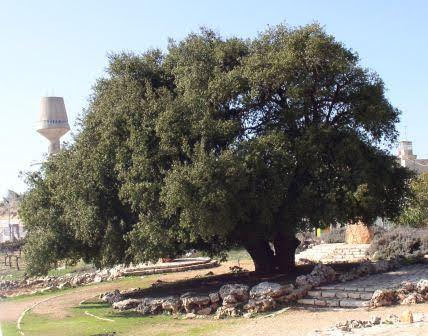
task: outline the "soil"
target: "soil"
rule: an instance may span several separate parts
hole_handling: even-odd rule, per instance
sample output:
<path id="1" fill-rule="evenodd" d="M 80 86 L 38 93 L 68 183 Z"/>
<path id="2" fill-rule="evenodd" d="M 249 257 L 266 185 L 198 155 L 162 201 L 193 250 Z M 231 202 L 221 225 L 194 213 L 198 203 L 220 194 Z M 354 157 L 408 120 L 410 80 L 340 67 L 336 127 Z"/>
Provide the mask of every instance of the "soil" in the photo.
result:
<path id="1" fill-rule="evenodd" d="M 294 307 L 279 315 L 268 318 L 258 317 L 254 319 L 238 319 L 231 325 L 220 331 L 211 333 L 212 336 L 234 336 L 238 335 L 255 336 L 278 336 L 283 335 L 292 336 L 305 335 L 318 329 L 323 329 L 331 327 L 337 323 L 351 319 L 370 320 L 372 316 L 378 316 L 385 317 L 391 314 L 401 315 L 402 311 L 410 309 L 414 312 L 423 312 L 428 313 L 428 304 L 418 304 L 410 307 L 406 306 L 384 307 L 373 310 L 356 309 L 352 310 L 326 309 L 305 309 Z M 279 275 L 267 278 L 250 272 L 235 274 L 230 273 L 230 266 L 236 266 L 236 262 L 227 262 L 216 268 L 208 270 L 199 270 L 153 276 L 143 277 L 142 282 L 149 281 L 156 285 L 140 291 L 140 295 L 164 295 L 181 293 L 187 291 L 205 293 L 217 290 L 223 283 L 244 283 L 251 285 L 258 282 L 270 280 L 283 283 L 293 281 L 296 275 L 303 274 L 310 272 L 312 266 L 300 266 L 297 273 L 289 276 Z M 132 282 L 123 281 L 102 283 L 90 286 L 86 286 L 67 292 L 35 307 L 33 311 L 38 314 L 48 314 L 55 318 L 65 318 L 69 313 L 69 308 L 78 306 L 81 301 L 93 298 L 103 292 L 115 289 L 127 289 L 138 284 L 138 280 Z M 26 299 L 0 302 L 0 321 L 16 321 L 24 310 L 37 302 L 44 300 L 50 296 L 30 297 Z M 251 261 L 241 261 L 240 266 L 249 270 L 253 270 Z M 335 267 L 337 271 L 345 271 L 354 265 L 341 265 Z M 421 327 L 417 332 L 410 335 L 428 335 L 428 331 Z M 52 297 L 61 294 L 61 292 L 52 293 Z M 203 322 L 208 323 L 211 317 Z M 385 336 L 393 334 L 384 333 Z M 211 271 L 212 275 L 206 276 Z M 423 329 L 423 333 L 419 333 Z"/>
<path id="2" fill-rule="evenodd" d="M 149 287 L 133 293 L 131 297 L 135 298 L 142 297 L 163 297 L 191 292 L 197 294 L 206 295 L 210 293 L 218 291 L 222 285 L 234 283 L 244 284 L 250 287 L 264 281 L 270 281 L 282 284 L 294 283 L 297 276 L 310 273 L 315 265 L 298 265 L 295 273 L 289 274 L 261 275 L 254 272 L 254 267 L 251 261 L 240 262 L 240 266 L 247 271 L 238 273 L 230 273 L 230 266 L 237 266 L 232 262 L 223 263 L 220 267 L 208 270 L 204 270 L 192 272 L 187 272 L 177 273 L 160 276 L 158 280 Z M 334 268 L 338 272 L 345 272 L 356 266 L 353 264 L 349 263 L 347 264 L 334 264 L 328 265 Z"/>
<path id="3" fill-rule="evenodd" d="M 249 271 L 235 274 L 230 272 L 230 267 L 238 265 L 233 261 L 222 263 L 219 267 L 207 270 L 199 270 L 183 272 L 162 274 L 158 276 L 148 276 L 142 278 L 142 282 L 146 279 L 154 279 L 151 287 L 143 289 L 135 295 L 136 297 L 151 296 L 157 296 L 161 297 L 179 293 L 192 292 L 202 294 L 207 294 L 216 291 L 225 283 L 242 283 L 251 286 L 263 281 L 274 281 L 280 283 L 288 283 L 293 282 L 296 276 L 309 273 L 312 269 L 314 265 L 304 265 L 298 266 L 296 274 L 286 275 L 263 276 L 255 274 L 252 261 L 248 260 L 242 260 L 239 264 L 240 267 Z M 56 318 L 65 318 L 68 314 L 68 308 L 77 306 L 82 300 L 91 298 L 104 292 L 116 289 L 129 289 L 129 283 L 113 282 L 115 283 L 107 282 L 96 285 L 84 286 L 41 304 L 34 308 L 34 313 L 47 314 L 53 315 Z M 42 298 L 38 297 L 32 297 L 24 301 L 12 301 L 0 302 L 1 321 L 16 321 L 21 313 L 36 302 L 48 298 L 48 295 Z M 343 264 L 339 265 L 332 265 L 337 271 L 345 271 L 354 266 L 353 264 Z M 52 293 L 52 297 L 61 293 L 56 293 Z"/>
<path id="4" fill-rule="evenodd" d="M 369 320 L 374 316 L 379 316 L 385 318 L 391 314 L 395 314 L 399 316 L 406 310 L 410 310 L 416 312 L 428 313 L 428 304 L 417 304 L 419 305 L 385 307 L 377 308 L 372 310 L 364 309 L 348 309 L 344 310 L 332 309 L 306 309 L 296 308 L 289 310 L 282 314 L 271 318 L 257 318 L 249 320 L 242 319 L 236 326 L 224 329 L 220 332 L 209 334 L 213 336 L 234 336 L 238 335 L 253 336 L 285 336 L 305 336 L 317 330 L 322 330 L 331 327 L 340 322 L 353 319 L 360 320 Z M 400 333 L 395 333 L 387 328 L 384 334 L 375 334 L 378 335 L 389 336 L 408 335 L 417 336 L 428 335 L 428 323 L 424 327 L 418 328 L 417 332 L 408 333 L 410 325 L 398 325 L 395 327 L 400 328 Z M 357 331 L 354 335 L 358 335 Z"/>

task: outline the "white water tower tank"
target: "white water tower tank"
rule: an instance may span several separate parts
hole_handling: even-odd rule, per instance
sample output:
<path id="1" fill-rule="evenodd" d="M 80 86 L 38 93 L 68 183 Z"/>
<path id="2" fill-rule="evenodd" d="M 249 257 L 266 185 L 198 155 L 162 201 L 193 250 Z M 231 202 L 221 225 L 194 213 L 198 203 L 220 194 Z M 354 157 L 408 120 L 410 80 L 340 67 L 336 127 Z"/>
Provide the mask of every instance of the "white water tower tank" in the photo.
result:
<path id="1" fill-rule="evenodd" d="M 37 132 L 49 140 L 49 154 L 56 154 L 60 149 L 60 138 L 70 130 L 66 111 L 64 101 L 62 97 L 42 97 L 40 105 L 40 113 L 36 128 Z"/>

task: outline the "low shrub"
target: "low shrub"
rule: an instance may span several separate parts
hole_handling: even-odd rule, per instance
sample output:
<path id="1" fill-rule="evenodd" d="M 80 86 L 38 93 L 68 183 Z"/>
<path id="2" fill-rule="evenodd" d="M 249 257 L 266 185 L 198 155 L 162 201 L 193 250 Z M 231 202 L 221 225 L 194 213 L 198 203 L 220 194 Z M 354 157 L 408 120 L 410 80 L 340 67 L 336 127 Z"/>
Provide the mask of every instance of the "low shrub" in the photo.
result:
<path id="1" fill-rule="evenodd" d="M 377 225 L 376 225 L 371 226 L 371 227 L 373 234 L 374 239 L 381 236 L 387 232 L 387 229 L 381 226 Z"/>
<path id="2" fill-rule="evenodd" d="M 12 253 L 18 251 L 23 247 L 25 243 L 25 239 L 20 239 L 18 240 L 12 241 L 8 241 L 0 243 L 0 252 L 3 253 Z"/>
<path id="3" fill-rule="evenodd" d="M 330 231 L 322 235 L 322 240 L 326 243 L 344 243 L 345 241 L 345 237 L 346 227 L 337 227 L 330 230 Z"/>
<path id="4" fill-rule="evenodd" d="M 383 233 L 378 233 L 375 237 L 368 251 L 369 255 L 374 256 L 375 259 L 398 259 L 403 258 L 409 261 L 418 261 L 426 254 L 428 254 L 428 229 L 416 229 L 408 227 L 399 227 Z"/>
<path id="5" fill-rule="evenodd" d="M 320 238 L 315 236 L 316 235 L 312 232 L 301 232 L 297 233 L 296 237 L 300 242 L 300 243 L 295 252 L 295 253 L 299 253 L 321 243 L 321 242 Z"/>

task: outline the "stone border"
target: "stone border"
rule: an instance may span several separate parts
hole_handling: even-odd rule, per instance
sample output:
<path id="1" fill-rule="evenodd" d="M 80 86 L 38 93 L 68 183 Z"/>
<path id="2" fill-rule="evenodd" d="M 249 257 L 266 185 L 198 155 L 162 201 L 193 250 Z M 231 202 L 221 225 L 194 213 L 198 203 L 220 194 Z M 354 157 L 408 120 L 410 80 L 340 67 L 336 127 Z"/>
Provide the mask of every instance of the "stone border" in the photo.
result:
<path id="1" fill-rule="evenodd" d="M 143 268 L 132 270 L 128 270 L 123 272 L 123 276 L 137 276 L 157 274 L 170 273 L 187 271 L 194 270 L 214 268 L 219 266 L 219 261 L 208 259 L 210 260 L 196 261 L 192 262 L 183 264 L 184 265 L 179 265 L 175 267 L 167 266 L 162 267 L 156 266 L 152 266 L 147 268 Z"/>

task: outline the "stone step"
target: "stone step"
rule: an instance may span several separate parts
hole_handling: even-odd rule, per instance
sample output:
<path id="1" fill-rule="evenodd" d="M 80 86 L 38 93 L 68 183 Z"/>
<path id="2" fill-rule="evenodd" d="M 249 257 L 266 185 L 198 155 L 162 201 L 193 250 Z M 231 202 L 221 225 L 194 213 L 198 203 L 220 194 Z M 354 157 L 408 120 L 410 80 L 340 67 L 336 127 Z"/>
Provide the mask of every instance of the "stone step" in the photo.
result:
<path id="1" fill-rule="evenodd" d="M 314 298 L 304 298 L 297 300 L 298 304 L 305 305 L 324 307 L 333 307 L 354 308 L 367 307 L 371 304 L 369 300 L 342 299 L 335 299 L 327 298 L 329 299 L 318 298 L 320 299 Z"/>
<path id="2" fill-rule="evenodd" d="M 370 287 L 359 287 L 339 285 L 330 285 L 328 286 L 322 286 L 316 287 L 309 291 L 308 292 L 305 298 L 298 300 L 298 304 L 324 307 L 342 307 L 347 308 L 368 307 L 374 291 L 374 289 Z"/>
<path id="3" fill-rule="evenodd" d="M 138 276 L 155 274 L 170 273 L 187 271 L 194 270 L 214 268 L 219 266 L 219 263 L 215 260 L 211 260 L 213 261 L 201 263 L 181 266 L 173 267 L 152 268 L 148 269 L 139 269 L 131 270 L 124 272 L 124 276 Z"/>
<path id="4" fill-rule="evenodd" d="M 329 298 L 346 299 L 361 300 L 370 300 L 373 294 L 373 291 L 366 291 L 362 292 L 354 291 L 329 290 L 328 290 L 311 290 L 310 292 L 309 290 L 307 297 L 310 298 L 324 298 L 322 299 Z"/>

